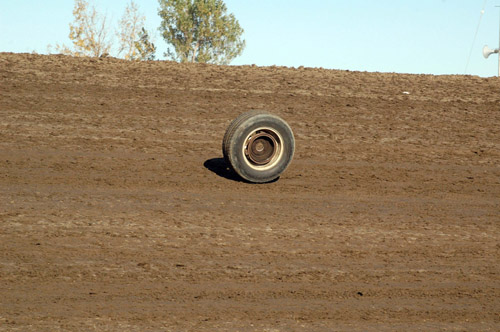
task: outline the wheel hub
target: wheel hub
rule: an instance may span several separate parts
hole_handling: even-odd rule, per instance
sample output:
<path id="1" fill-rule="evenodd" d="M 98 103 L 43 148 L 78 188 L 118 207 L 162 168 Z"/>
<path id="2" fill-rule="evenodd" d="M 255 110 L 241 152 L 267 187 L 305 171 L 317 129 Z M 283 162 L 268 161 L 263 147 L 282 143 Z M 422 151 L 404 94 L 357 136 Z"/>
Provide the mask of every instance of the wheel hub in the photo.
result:
<path id="1" fill-rule="evenodd" d="M 261 131 L 254 134 L 249 138 L 245 153 L 252 162 L 258 165 L 264 165 L 268 163 L 273 159 L 276 154 L 278 150 L 278 144 L 274 136 L 266 132 Z"/>

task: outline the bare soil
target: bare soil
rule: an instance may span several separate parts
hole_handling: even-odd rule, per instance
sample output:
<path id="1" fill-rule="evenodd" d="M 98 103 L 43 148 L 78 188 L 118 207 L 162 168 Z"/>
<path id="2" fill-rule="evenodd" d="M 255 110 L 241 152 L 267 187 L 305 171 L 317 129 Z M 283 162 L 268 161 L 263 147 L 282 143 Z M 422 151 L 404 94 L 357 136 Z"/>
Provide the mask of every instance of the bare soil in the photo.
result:
<path id="1" fill-rule="evenodd" d="M 128 62 L 111 58 L 100 59 L 1 53 L 0 58 L 0 331 L 469 331 L 500 331 L 500 80 L 495 78 L 367 73 L 304 68 L 205 65 L 164 62 Z M 243 182 L 226 168 L 220 147 L 226 127 L 239 114 L 250 109 L 264 109 L 283 117 L 292 127 L 296 140 L 296 153 L 291 165 L 277 182 L 259 185 Z"/>

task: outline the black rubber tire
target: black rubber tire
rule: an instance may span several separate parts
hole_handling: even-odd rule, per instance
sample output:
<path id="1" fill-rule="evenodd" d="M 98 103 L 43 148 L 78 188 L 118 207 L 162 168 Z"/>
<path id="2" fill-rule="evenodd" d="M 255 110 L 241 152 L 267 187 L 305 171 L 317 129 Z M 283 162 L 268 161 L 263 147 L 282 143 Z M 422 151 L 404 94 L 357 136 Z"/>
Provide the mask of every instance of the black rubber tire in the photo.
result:
<path id="1" fill-rule="evenodd" d="M 290 163 L 293 157 L 295 146 L 295 142 L 292 130 L 284 120 L 277 116 L 264 111 L 256 110 L 252 110 L 239 115 L 228 127 L 224 136 L 222 144 L 223 154 L 227 164 L 242 178 L 247 181 L 257 183 L 264 183 L 272 181 L 276 179 L 283 173 Z"/>

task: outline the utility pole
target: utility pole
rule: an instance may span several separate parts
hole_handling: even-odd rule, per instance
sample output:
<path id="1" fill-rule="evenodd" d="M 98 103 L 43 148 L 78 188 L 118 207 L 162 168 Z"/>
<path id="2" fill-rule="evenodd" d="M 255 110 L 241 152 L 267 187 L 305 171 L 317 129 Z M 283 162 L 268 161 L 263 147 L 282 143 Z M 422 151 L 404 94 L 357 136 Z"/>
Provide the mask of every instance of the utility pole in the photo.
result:
<path id="1" fill-rule="evenodd" d="M 499 47 L 495 49 L 490 49 L 486 44 L 483 48 L 483 56 L 488 59 L 489 55 L 496 53 L 498 54 L 498 75 L 500 78 L 500 16 L 499 18 Z M 496 6 L 494 7 L 500 8 L 500 6 Z"/>
<path id="2" fill-rule="evenodd" d="M 500 16 L 499 17 L 499 48 L 497 49 L 498 57 L 498 75 L 500 78 Z M 500 9 L 500 6 L 495 6 L 495 7 Z M 500 14 L 500 10 L 499 9 L 499 14 Z"/>
<path id="3" fill-rule="evenodd" d="M 493 52 L 498 53 L 498 75 L 500 78 L 500 16 L 499 17 L 499 47 L 497 49 L 493 50 Z M 497 5 L 496 8 L 500 8 L 500 6 Z M 499 9 L 499 14 L 500 14 L 500 10 Z"/>

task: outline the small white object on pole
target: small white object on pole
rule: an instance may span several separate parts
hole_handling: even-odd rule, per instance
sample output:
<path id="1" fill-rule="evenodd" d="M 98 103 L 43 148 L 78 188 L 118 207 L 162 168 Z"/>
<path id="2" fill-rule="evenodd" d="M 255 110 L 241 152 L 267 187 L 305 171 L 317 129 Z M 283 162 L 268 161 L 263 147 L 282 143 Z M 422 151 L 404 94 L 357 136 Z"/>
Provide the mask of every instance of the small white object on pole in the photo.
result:
<path id="1" fill-rule="evenodd" d="M 486 44 L 483 48 L 482 53 L 484 58 L 488 58 L 491 54 L 498 53 L 499 53 L 499 49 L 490 49 Z"/>

